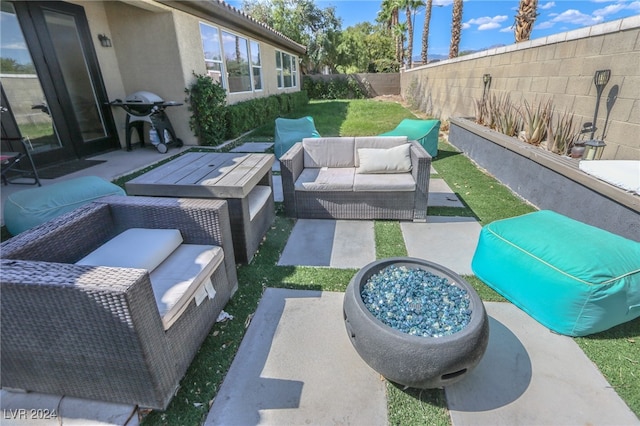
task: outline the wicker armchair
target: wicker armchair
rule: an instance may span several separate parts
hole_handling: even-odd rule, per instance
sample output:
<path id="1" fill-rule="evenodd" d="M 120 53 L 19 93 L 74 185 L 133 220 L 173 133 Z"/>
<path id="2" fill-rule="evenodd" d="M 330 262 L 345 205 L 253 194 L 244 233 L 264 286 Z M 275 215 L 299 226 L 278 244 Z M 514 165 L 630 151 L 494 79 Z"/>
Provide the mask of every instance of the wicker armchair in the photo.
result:
<path id="1" fill-rule="evenodd" d="M 173 396 L 180 381 L 219 314 L 237 287 L 237 279 L 227 205 L 222 200 L 183 199 L 115 196 L 100 199 L 23 233 L 2 244 L 1 277 L 1 386 L 60 395 L 65 395 L 165 409 Z M 199 306 L 192 300 L 177 321 L 168 330 L 164 329 L 154 297 L 148 272 L 142 269 L 78 266 L 75 262 L 120 232 L 133 227 L 180 229 L 184 243 L 218 245 L 224 249 L 224 262 L 209 276 L 217 293 L 214 298 L 204 300 Z"/>

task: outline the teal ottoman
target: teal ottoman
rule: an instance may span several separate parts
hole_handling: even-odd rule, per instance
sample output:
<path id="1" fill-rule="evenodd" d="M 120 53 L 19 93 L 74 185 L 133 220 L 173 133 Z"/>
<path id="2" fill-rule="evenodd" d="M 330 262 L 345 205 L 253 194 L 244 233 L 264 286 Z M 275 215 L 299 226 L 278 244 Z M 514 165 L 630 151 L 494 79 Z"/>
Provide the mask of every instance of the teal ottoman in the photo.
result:
<path id="1" fill-rule="evenodd" d="M 403 119 L 396 128 L 388 132 L 380 134 L 379 136 L 405 136 L 410 140 L 417 140 L 429 154 L 434 158 L 438 155 L 438 144 L 439 132 L 441 121 L 435 120 Z"/>
<path id="2" fill-rule="evenodd" d="M 316 129 L 314 121 L 311 115 L 296 119 L 278 118 L 275 121 L 274 152 L 277 160 L 297 142 L 301 142 L 305 138 L 315 137 L 316 138 L 320 137 L 320 135 Z"/>
<path id="3" fill-rule="evenodd" d="M 60 182 L 50 185 L 20 191 L 8 196 L 4 206 L 4 221 L 8 231 L 14 236 L 22 232 L 97 199 L 109 195 L 126 195 L 125 191 L 118 186 L 96 176 L 87 176 Z"/>
<path id="4" fill-rule="evenodd" d="M 483 227 L 472 262 L 472 269 L 477 277 L 543 325 L 558 333 L 571 336 L 582 336 L 606 330 L 617 325 L 640 317 L 640 243 L 622 237 L 574 220 L 551 211 L 540 211 L 522 216 L 493 222 Z"/>

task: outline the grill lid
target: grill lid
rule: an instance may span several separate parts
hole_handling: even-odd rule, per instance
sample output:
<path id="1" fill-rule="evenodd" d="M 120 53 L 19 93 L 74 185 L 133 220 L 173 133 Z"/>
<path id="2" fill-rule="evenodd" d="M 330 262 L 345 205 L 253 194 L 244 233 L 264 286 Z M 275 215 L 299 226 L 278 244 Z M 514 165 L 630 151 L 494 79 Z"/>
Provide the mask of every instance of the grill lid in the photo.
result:
<path id="1" fill-rule="evenodd" d="M 129 94 L 126 98 L 124 102 L 131 103 L 138 103 L 136 102 L 147 104 L 163 103 L 165 101 L 161 97 L 151 92 L 145 91 L 140 91 Z"/>

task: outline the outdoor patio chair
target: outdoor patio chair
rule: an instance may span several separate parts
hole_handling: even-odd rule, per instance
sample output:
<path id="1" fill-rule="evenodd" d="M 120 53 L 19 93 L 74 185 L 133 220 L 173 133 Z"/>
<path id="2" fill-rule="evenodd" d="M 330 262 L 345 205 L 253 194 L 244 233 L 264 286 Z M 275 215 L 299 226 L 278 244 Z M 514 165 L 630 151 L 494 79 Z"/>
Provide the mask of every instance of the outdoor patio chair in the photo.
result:
<path id="1" fill-rule="evenodd" d="M 0 165 L 2 184 L 7 185 L 8 183 L 23 184 L 31 184 L 41 186 L 38 174 L 29 149 L 24 138 L 2 138 L 1 142 Z M 22 147 L 17 150 L 13 143 L 19 143 Z"/>
<path id="2" fill-rule="evenodd" d="M 297 119 L 276 118 L 275 123 L 275 132 L 274 149 L 275 155 L 278 159 L 286 152 L 297 142 L 301 142 L 304 138 L 313 137 L 320 137 L 320 135 L 316 129 L 313 117 L 307 116 Z"/>
<path id="3" fill-rule="evenodd" d="M 2 244 L 1 275 L 1 386 L 45 393 L 165 409 L 175 393 L 180 381 L 218 316 L 237 287 L 237 279 L 227 203 L 221 200 L 110 196 L 83 206 L 27 231 Z M 127 231 L 138 229 L 180 232 L 183 242 L 165 262 L 177 252 L 181 255 L 159 279 L 169 280 L 187 264 L 191 274 L 194 264 L 202 267 L 194 278 L 197 288 L 189 284 L 185 294 L 169 309 L 179 308 L 168 324 L 161 312 L 162 305 L 183 282 L 178 281 L 159 301 L 153 276 L 163 265 L 158 266 L 151 274 L 148 270 L 131 267 L 91 266 L 90 262 L 77 262 Z M 185 259 L 184 255 L 194 248 L 201 251 L 195 259 Z M 215 251 L 215 260 L 208 263 L 203 249 Z M 132 249 L 125 257 L 142 254 Z M 112 250 L 110 255 L 122 254 Z"/>

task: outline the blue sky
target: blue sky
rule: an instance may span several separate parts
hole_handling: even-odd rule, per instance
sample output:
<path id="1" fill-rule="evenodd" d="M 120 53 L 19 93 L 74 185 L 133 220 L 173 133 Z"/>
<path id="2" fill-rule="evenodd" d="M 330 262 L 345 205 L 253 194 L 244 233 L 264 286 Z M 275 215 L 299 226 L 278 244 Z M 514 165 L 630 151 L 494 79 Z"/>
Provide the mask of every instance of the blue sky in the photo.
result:
<path id="1" fill-rule="evenodd" d="M 598 0 L 592 1 L 546 0 L 538 0 L 538 15 L 531 38 L 536 38 L 640 14 L 640 0 Z M 460 50 L 479 50 L 499 44 L 514 44 L 513 26 L 516 12 L 519 4 L 519 0 L 465 0 L 463 10 L 463 29 Z M 433 0 L 433 6 L 429 34 L 429 54 L 448 55 L 451 30 L 452 0 Z M 316 4 L 323 8 L 335 5 L 337 13 L 343 20 L 343 28 L 365 21 L 374 22 L 382 1 L 358 0 L 316 0 Z M 414 49 L 414 56 L 420 56 L 422 31 L 424 20 L 424 8 L 420 8 L 415 18 Z"/>
<path id="2" fill-rule="evenodd" d="M 554 34 L 640 14 L 640 0 L 597 0 L 591 1 L 547 0 L 538 0 L 538 9 L 539 15 L 534 26 L 532 38 L 538 38 Z M 465 0 L 463 10 L 463 31 L 459 51 L 484 49 L 496 45 L 507 45 L 515 42 L 512 28 L 519 0 Z M 452 0 L 433 0 L 432 16 L 429 34 L 429 55 L 448 55 L 449 49 L 452 7 Z M 360 22 L 374 22 L 382 1 L 362 0 L 316 0 L 316 4 L 322 8 L 335 6 L 338 15 L 342 20 L 343 29 Z M 422 31 L 424 20 L 424 7 L 415 15 L 414 56 L 420 56 Z M 241 7 L 241 1 L 227 1 L 234 6 Z"/>

